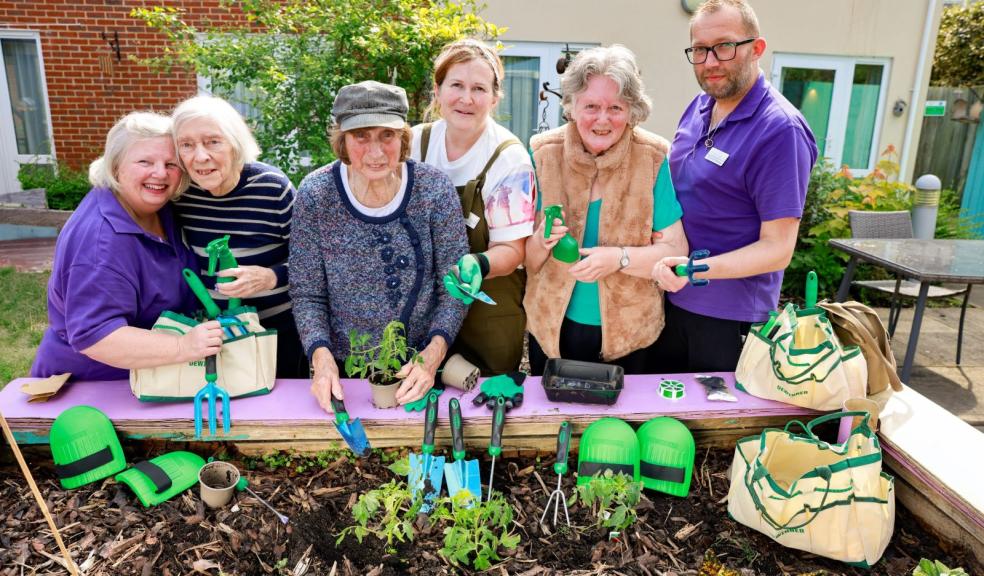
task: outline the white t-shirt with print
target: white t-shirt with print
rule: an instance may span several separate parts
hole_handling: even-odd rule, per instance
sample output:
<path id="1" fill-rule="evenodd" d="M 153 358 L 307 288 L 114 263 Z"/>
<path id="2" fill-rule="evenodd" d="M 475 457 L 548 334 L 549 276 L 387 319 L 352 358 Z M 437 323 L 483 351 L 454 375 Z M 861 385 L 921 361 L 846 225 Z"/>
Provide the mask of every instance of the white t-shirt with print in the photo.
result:
<path id="1" fill-rule="evenodd" d="M 489 229 L 489 239 L 493 242 L 503 242 L 529 237 L 533 231 L 535 206 L 535 180 L 532 163 L 527 151 L 522 144 L 513 144 L 504 149 L 488 172 L 482 192 L 486 219 Z M 476 178 L 501 142 L 517 138 L 508 130 L 490 119 L 483 134 L 467 153 L 453 162 L 448 161 L 445 143 L 446 123 L 442 118 L 432 125 L 427 158 L 422 160 L 445 172 L 456 186 L 464 186 L 468 181 Z M 413 127 L 412 159 L 420 161 L 422 125 Z"/>

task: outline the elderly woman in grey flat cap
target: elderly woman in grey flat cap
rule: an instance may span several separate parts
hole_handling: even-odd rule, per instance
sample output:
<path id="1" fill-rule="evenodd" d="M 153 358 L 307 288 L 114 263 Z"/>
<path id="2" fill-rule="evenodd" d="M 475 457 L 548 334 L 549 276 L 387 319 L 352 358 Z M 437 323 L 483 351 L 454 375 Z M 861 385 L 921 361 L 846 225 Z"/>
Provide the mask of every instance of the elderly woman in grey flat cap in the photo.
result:
<path id="1" fill-rule="evenodd" d="M 436 372 L 462 323 L 466 307 L 443 290 L 441 278 L 469 248 L 457 194 L 448 177 L 433 167 L 409 159 L 412 132 L 406 121 L 408 105 L 404 89 L 368 80 L 341 88 L 333 104 L 332 146 L 338 160 L 309 174 L 299 186 L 290 245 L 290 290 L 300 336 L 313 368 L 312 391 L 325 411 L 331 411 L 330 397 L 343 398 L 338 366 L 349 355 L 349 330 L 369 334 L 376 340 L 390 321 L 399 320 L 405 325 L 408 344 L 420 351 L 423 363 L 407 363 L 399 375 L 404 378 L 395 398 L 403 405 L 421 399 L 434 384 Z"/>

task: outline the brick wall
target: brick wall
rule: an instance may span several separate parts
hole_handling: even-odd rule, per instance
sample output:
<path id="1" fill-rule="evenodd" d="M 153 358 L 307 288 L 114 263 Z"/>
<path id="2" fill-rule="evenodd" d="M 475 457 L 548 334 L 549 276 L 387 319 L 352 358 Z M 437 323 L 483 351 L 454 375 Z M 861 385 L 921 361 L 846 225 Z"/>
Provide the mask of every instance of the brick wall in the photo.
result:
<path id="1" fill-rule="evenodd" d="M 0 29 L 31 30 L 40 34 L 56 153 L 59 160 L 75 167 L 85 166 L 101 153 L 106 132 L 119 117 L 132 110 L 149 109 L 167 113 L 181 100 L 194 94 L 197 89 L 195 74 L 188 70 L 175 70 L 168 74 L 159 74 L 130 60 L 129 56 L 146 57 L 159 54 L 164 44 L 164 37 L 129 15 L 135 7 L 160 5 L 160 2 L 136 0 L 0 0 Z M 219 6 L 219 0 L 168 0 L 165 4 L 184 9 L 190 22 L 197 26 L 207 22 L 237 22 L 237 14 Z M 105 32 L 108 37 L 118 33 L 122 59 L 118 63 L 109 45 L 100 35 Z"/>

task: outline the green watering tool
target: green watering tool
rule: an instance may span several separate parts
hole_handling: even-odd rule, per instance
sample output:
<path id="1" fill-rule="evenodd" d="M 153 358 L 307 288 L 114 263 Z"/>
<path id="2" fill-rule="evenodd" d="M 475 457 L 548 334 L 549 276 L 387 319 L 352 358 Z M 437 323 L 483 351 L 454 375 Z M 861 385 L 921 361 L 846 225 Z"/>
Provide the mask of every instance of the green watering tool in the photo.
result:
<path id="1" fill-rule="evenodd" d="M 352 451 L 359 457 L 363 457 L 368 454 L 369 444 L 364 428 L 359 418 L 352 420 L 349 415 L 342 400 L 332 395 L 331 400 L 332 408 L 335 414 L 335 426 L 337 430 Z"/>
<path id="2" fill-rule="evenodd" d="M 557 487 L 551 494 L 548 500 L 540 520 L 541 525 L 543 523 L 552 503 L 554 504 L 553 523 L 555 527 L 557 523 L 558 509 L 563 506 L 568 527 L 571 527 L 566 501 L 566 497 L 562 489 L 562 477 L 568 470 L 568 457 L 571 435 L 571 429 L 568 421 L 563 421 L 558 432 L 557 453 L 556 461 L 553 467 L 558 476 Z"/>
<path id="3" fill-rule="evenodd" d="M 481 499 L 481 484 L 479 464 L 476 459 L 465 460 L 466 453 L 460 405 L 458 398 L 452 398 L 449 403 L 449 412 L 452 435 L 453 457 L 455 461 L 445 463 L 445 477 L 447 482 L 449 495 L 453 497 L 463 489 L 475 498 Z M 474 500 L 469 500 L 470 505 Z"/>
<path id="4" fill-rule="evenodd" d="M 423 443 L 420 456 L 413 453 L 409 455 L 410 470 L 409 475 L 409 482 L 414 499 L 424 490 L 424 503 L 421 509 L 421 513 L 428 513 L 434 501 L 440 492 L 443 482 L 445 457 L 433 455 L 435 448 L 434 438 L 437 424 L 438 412 L 438 396 L 434 394 L 428 394 L 428 401 L 425 413 L 425 427 Z M 430 487 L 425 486 L 425 480 L 429 480 Z"/>
<path id="5" fill-rule="evenodd" d="M 703 249 L 693 251 L 687 264 L 679 264 L 674 267 L 674 273 L 678 276 L 687 276 L 690 284 L 696 287 L 707 285 L 709 281 L 705 279 L 695 279 L 693 274 L 708 271 L 710 267 L 706 264 L 694 264 L 694 261 L 706 258 L 710 255 L 709 250 Z"/>
<path id="6" fill-rule="evenodd" d="M 214 277 L 218 271 L 239 267 L 238 264 L 228 245 L 230 238 L 229 234 L 207 243 L 206 252 L 209 257 L 209 264 L 207 274 Z M 231 310 L 239 307 L 241 302 L 239 298 L 229 298 L 227 306 L 227 310 Z M 227 283 L 236 280 L 232 277 L 218 277 L 216 283 Z"/>
<path id="7" fill-rule="evenodd" d="M 552 250 L 553 257 L 565 263 L 574 263 L 580 258 L 578 242 L 575 238 L 568 233 L 556 244 Z M 545 227 L 544 238 L 549 238 L 554 224 L 554 219 L 560 219 L 563 226 L 564 220 L 562 214 L 562 205 L 553 205 L 544 209 Z"/>
<path id="8" fill-rule="evenodd" d="M 496 400 L 493 416 L 491 436 L 490 444 L 488 448 L 488 452 L 492 458 L 490 469 L 487 500 L 491 500 L 493 488 L 493 483 L 494 469 L 496 457 L 500 456 L 502 452 L 502 436 L 506 410 L 505 397 L 499 396 Z"/>

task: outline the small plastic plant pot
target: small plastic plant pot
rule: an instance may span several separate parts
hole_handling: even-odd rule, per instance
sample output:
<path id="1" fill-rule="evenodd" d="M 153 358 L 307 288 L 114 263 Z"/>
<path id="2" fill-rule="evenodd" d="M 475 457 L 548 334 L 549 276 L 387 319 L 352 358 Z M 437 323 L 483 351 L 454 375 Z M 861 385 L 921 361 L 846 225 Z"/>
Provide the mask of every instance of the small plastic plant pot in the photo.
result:
<path id="1" fill-rule="evenodd" d="M 842 444 L 849 439 L 854 428 L 858 427 L 862 421 L 867 420 L 868 428 L 873 432 L 878 431 L 878 420 L 880 412 L 880 407 L 878 403 L 867 398 L 851 398 L 844 401 L 843 406 L 843 411 L 848 412 L 867 412 L 869 416 L 867 419 L 862 416 L 846 416 L 841 418 L 837 441 Z"/>
<path id="2" fill-rule="evenodd" d="M 449 358 L 445 364 L 441 374 L 441 381 L 446 385 L 464 391 L 469 391 L 477 384 L 480 374 L 480 370 L 459 354 L 454 354 Z"/>
<path id="3" fill-rule="evenodd" d="M 372 403 L 376 408 L 385 409 L 395 408 L 398 404 L 396 400 L 396 393 L 401 382 L 398 380 L 391 383 L 385 384 L 377 384 L 370 382 Z"/>
<path id="4" fill-rule="evenodd" d="M 204 503 L 211 508 L 221 508 L 227 505 L 230 501 L 240 480 L 240 472 L 235 466 L 227 462 L 219 461 L 214 461 L 203 466 L 199 472 L 200 496 Z"/>

